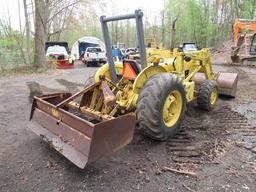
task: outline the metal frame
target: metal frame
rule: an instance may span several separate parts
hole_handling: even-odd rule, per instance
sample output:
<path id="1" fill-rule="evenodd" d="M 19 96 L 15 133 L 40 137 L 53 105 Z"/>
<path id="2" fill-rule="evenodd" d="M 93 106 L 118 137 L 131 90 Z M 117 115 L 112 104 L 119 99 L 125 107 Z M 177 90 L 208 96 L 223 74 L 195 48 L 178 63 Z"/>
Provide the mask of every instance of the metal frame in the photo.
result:
<path id="1" fill-rule="evenodd" d="M 144 37 L 143 20 L 142 22 L 143 12 L 140 10 L 135 10 L 134 14 L 130 14 L 115 16 L 111 17 L 101 16 L 100 19 L 101 24 L 102 28 L 105 45 L 106 49 L 109 66 L 110 73 L 112 82 L 115 83 L 117 82 L 117 77 L 115 69 L 114 62 L 112 55 L 112 50 L 111 45 L 109 32 L 107 23 L 110 22 L 122 20 L 133 19 L 135 19 L 136 23 L 137 41 L 138 47 L 139 45 L 139 51 L 142 65 L 142 69 L 146 67 L 146 51 Z"/>

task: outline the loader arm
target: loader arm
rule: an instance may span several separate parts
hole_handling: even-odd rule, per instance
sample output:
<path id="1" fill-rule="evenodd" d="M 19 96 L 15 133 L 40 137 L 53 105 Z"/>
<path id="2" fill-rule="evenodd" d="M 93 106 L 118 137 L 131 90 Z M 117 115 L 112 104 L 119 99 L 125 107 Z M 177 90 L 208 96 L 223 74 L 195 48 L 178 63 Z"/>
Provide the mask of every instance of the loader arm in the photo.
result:
<path id="1" fill-rule="evenodd" d="M 191 58 L 191 61 L 188 63 L 189 67 L 188 67 L 191 71 L 190 70 L 190 75 L 187 77 L 186 78 L 187 81 L 191 80 L 197 72 L 204 73 L 205 77 L 205 79 L 210 80 L 216 80 L 216 76 L 214 72 L 213 71 L 210 53 L 209 49 L 205 48 L 199 51 L 187 52 L 186 52 L 182 54 L 183 56 L 184 57 L 180 57 L 181 62 L 183 62 L 184 59 L 183 58 L 187 56 Z M 183 70 L 184 69 L 180 69 L 182 73 Z M 193 68 L 193 70 L 190 69 Z"/>
<path id="2" fill-rule="evenodd" d="M 216 80 L 216 76 L 214 72 L 213 71 L 211 59 L 210 53 L 209 49 L 202 49 L 199 54 L 199 57 L 201 57 L 202 67 L 200 70 L 204 73 L 207 80 Z"/>
<path id="3" fill-rule="evenodd" d="M 191 73 L 190 75 L 193 76 L 193 79 L 196 83 L 198 85 L 202 84 L 205 80 L 212 80 L 217 81 L 219 90 L 219 94 L 228 96 L 235 97 L 237 88 L 238 76 L 238 74 L 236 73 L 222 72 L 214 73 L 214 71 L 212 67 L 211 58 L 209 49 L 202 49 L 202 50 L 196 53 L 191 53 L 191 57 L 195 59 L 196 60 L 200 61 L 200 65 L 196 68 L 194 72 L 194 77 Z"/>

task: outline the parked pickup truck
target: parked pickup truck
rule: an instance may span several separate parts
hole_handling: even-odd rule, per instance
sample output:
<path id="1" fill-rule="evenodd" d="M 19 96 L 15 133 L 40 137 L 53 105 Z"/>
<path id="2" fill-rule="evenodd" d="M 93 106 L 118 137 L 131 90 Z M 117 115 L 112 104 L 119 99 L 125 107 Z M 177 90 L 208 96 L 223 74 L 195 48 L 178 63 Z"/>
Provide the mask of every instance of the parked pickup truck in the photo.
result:
<path id="1" fill-rule="evenodd" d="M 84 57 L 84 58 L 83 62 L 88 66 L 92 66 L 90 65 L 94 66 L 100 64 L 105 64 L 107 61 L 106 53 L 100 48 L 98 47 L 89 47 L 85 50 Z"/>

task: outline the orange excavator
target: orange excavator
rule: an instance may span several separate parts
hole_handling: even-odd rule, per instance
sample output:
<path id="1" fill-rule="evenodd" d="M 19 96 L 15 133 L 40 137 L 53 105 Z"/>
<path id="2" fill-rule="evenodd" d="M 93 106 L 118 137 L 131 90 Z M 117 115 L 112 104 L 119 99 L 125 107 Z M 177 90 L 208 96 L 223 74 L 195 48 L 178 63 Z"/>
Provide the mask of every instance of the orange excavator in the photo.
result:
<path id="1" fill-rule="evenodd" d="M 242 19 L 236 19 L 234 24 L 233 27 L 233 45 L 231 54 L 231 58 L 234 63 L 251 64 L 251 63 L 256 64 L 256 20 Z"/>

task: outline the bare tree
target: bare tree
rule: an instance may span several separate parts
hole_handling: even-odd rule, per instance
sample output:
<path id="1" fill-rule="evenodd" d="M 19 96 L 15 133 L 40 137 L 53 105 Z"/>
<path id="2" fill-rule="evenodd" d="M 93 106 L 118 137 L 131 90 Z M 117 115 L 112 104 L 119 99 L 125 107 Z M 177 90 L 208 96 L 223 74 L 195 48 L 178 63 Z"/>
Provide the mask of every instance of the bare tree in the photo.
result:
<path id="1" fill-rule="evenodd" d="M 175 46 L 176 42 L 176 22 L 178 18 L 175 18 L 172 23 L 171 39 L 171 46 L 170 46 L 172 50 Z"/>
<path id="2" fill-rule="evenodd" d="M 23 34 L 12 29 L 12 26 L 9 14 L 8 12 L 8 16 L 1 19 L 0 20 L 0 28 L 5 37 L 6 37 L 15 41 L 17 46 L 17 49 L 15 51 L 20 54 L 21 57 L 19 58 L 23 59 L 24 64 L 26 62 L 25 59 L 23 48 Z M 18 67 L 19 63 L 16 63 L 16 67 Z"/>
<path id="3" fill-rule="evenodd" d="M 130 20 L 127 20 L 126 23 L 126 45 L 129 46 L 130 46 L 130 35 L 131 31 L 130 26 Z"/>
<path id="4" fill-rule="evenodd" d="M 72 13 L 73 7 L 81 0 L 34 0 L 35 8 L 35 50 L 34 63 L 34 67 L 38 68 L 39 67 L 45 67 L 46 65 L 45 52 L 45 43 L 46 39 L 51 41 L 51 36 L 57 35 L 56 40 L 58 41 L 62 31 L 64 30 L 67 16 Z"/>
<path id="5" fill-rule="evenodd" d="M 20 9 L 20 0 L 18 0 L 18 9 L 19 23 L 19 28 L 21 29 L 19 29 L 22 34 L 21 18 Z"/>
<path id="6" fill-rule="evenodd" d="M 46 2 L 46 19 L 47 17 L 46 23 L 46 27 L 47 39 L 48 41 L 52 40 L 59 41 L 61 34 L 65 29 L 67 21 L 67 20 L 71 15 L 76 4 L 80 2 L 82 0 L 62 0 L 64 1 L 58 0 L 45 0 Z"/>
<path id="7" fill-rule="evenodd" d="M 162 24 L 161 29 L 162 30 L 161 33 L 161 41 L 163 46 L 164 46 L 165 40 L 165 8 L 166 4 L 165 0 L 164 1 L 164 9 L 162 11 L 162 16 L 161 20 Z"/>
<path id="8" fill-rule="evenodd" d="M 45 5 L 46 5 L 44 0 L 35 0 L 35 49 L 34 62 L 34 66 L 35 68 L 44 67 L 42 68 L 46 67 L 45 48 L 45 29 L 46 17 L 45 12 L 46 14 Z"/>
<path id="9" fill-rule="evenodd" d="M 25 21 L 25 31 L 26 37 L 25 35 L 26 42 L 25 40 L 26 44 L 25 42 L 26 46 L 25 57 L 27 65 L 29 62 L 30 64 L 30 52 L 31 54 L 30 45 L 30 30 L 31 32 L 30 25 L 30 20 L 29 18 L 27 6 L 28 4 L 27 0 L 23 0 L 24 11 Z"/>

